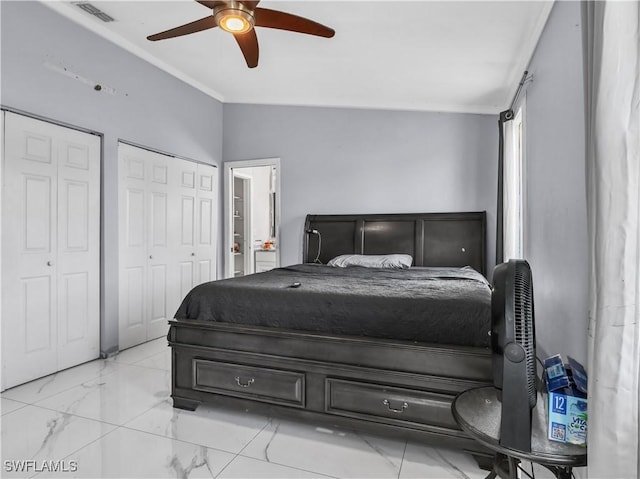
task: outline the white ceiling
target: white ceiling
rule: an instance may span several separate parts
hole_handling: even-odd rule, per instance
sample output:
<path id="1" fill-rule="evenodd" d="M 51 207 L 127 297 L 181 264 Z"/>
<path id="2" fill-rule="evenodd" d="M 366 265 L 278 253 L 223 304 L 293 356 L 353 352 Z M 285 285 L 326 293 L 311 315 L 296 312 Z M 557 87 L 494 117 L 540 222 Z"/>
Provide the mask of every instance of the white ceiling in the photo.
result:
<path id="1" fill-rule="evenodd" d="M 249 70 L 234 39 L 218 28 L 168 40 L 148 42 L 146 36 L 207 16 L 211 11 L 193 0 L 171 1 L 96 1 L 90 2 L 117 21 L 105 23 L 83 11 L 71 2 L 45 2 L 48 6 L 223 102 L 483 113 L 495 114 L 508 106 L 537 43 L 552 6 L 552 1 L 353 1 L 262 1 L 260 7 L 281 10 L 312 19 L 336 29 L 336 37 L 328 39 L 264 28 L 256 28 L 260 49 L 259 67 Z"/>

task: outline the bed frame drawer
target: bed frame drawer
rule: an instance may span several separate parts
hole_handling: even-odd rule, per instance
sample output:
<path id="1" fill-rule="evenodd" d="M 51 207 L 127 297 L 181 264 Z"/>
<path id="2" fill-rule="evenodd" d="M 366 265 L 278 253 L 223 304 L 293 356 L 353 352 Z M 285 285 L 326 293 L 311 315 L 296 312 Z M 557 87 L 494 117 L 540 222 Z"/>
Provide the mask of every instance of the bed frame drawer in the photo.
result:
<path id="1" fill-rule="evenodd" d="M 281 370 L 201 359 L 193 359 L 193 389 L 201 391 L 252 399 L 271 403 L 305 407 L 305 373 Z"/>
<path id="2" fill-rule="evenodd" d="M 391 424 L 403 424 L 412 423 L 418 425 L 428 424 L 453 429 L 459 429 L 450 413 L 453 396 L 448 395 L 374 384 L 327 378 L 326 383 L 326 412 L 343 416 L 357 418 L 372 419 Z"/>

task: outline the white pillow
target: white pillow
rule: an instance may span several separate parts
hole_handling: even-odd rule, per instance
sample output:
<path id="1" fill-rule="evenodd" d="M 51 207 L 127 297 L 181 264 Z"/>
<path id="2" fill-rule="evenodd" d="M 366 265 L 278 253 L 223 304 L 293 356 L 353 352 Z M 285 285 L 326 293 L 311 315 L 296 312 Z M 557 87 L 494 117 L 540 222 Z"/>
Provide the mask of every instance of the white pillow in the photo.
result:
<path id="1" fill-rule="evenodd" d="M 407 254 L 368 255 L 349 254 L 336 257 L 326 263 L 330 266 L 341 267 L 358 266 L 372 268 L 407 269 L 411 267 L 412 261 L 412 256 Z"/>

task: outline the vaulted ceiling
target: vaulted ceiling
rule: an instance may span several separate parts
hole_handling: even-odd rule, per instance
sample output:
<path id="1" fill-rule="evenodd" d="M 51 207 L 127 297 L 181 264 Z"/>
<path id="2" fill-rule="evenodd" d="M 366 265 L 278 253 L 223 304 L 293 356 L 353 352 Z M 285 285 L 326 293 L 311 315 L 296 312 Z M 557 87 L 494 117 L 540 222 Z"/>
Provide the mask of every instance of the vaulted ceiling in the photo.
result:
<path id="1" fill-rule="evenodd" d="M 262 1 L 259 7 L 280 10 L 312 19 L 335 29 L 335 37 L 329 39 L 265 28 L 256 28 L 260 49 L 259 66 L 249 70 L 234 38 L 219 27 L 181 37 L 154 42 L 147 41 L 146 36 L 211 15 L 211 10 L 192 0 L 177 1 L 92 1 L 91 4 L 115 20 L 107 23 L 79 8 L 76 2 L 45 2 L 48 6 L 223 102 L 461 112 L 494 114 L 507 107 L 540 36 L 552 6 L 550 1 L 348 1 Z"/>

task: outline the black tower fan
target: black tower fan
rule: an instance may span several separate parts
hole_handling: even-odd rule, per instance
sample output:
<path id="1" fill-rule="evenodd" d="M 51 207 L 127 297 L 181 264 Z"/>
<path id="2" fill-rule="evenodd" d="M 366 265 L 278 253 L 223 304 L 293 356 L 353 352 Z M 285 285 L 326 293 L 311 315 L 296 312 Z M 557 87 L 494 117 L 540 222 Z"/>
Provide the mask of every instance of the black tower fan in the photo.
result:
<path id="1" fill-rule="evenodd" d="M 525 452 L 531 452 L 531 411 L 536 404 L 536 367 L 533 286 L 530 266 L 525 260 L 511 260 L 507 263 L 500 264 L 494 269 L 492 303 L 492 357 L 494 386 L 498 389 L 498 396 L 502 403 L 502 411 L 500 431 L 500 445 Z"/>

